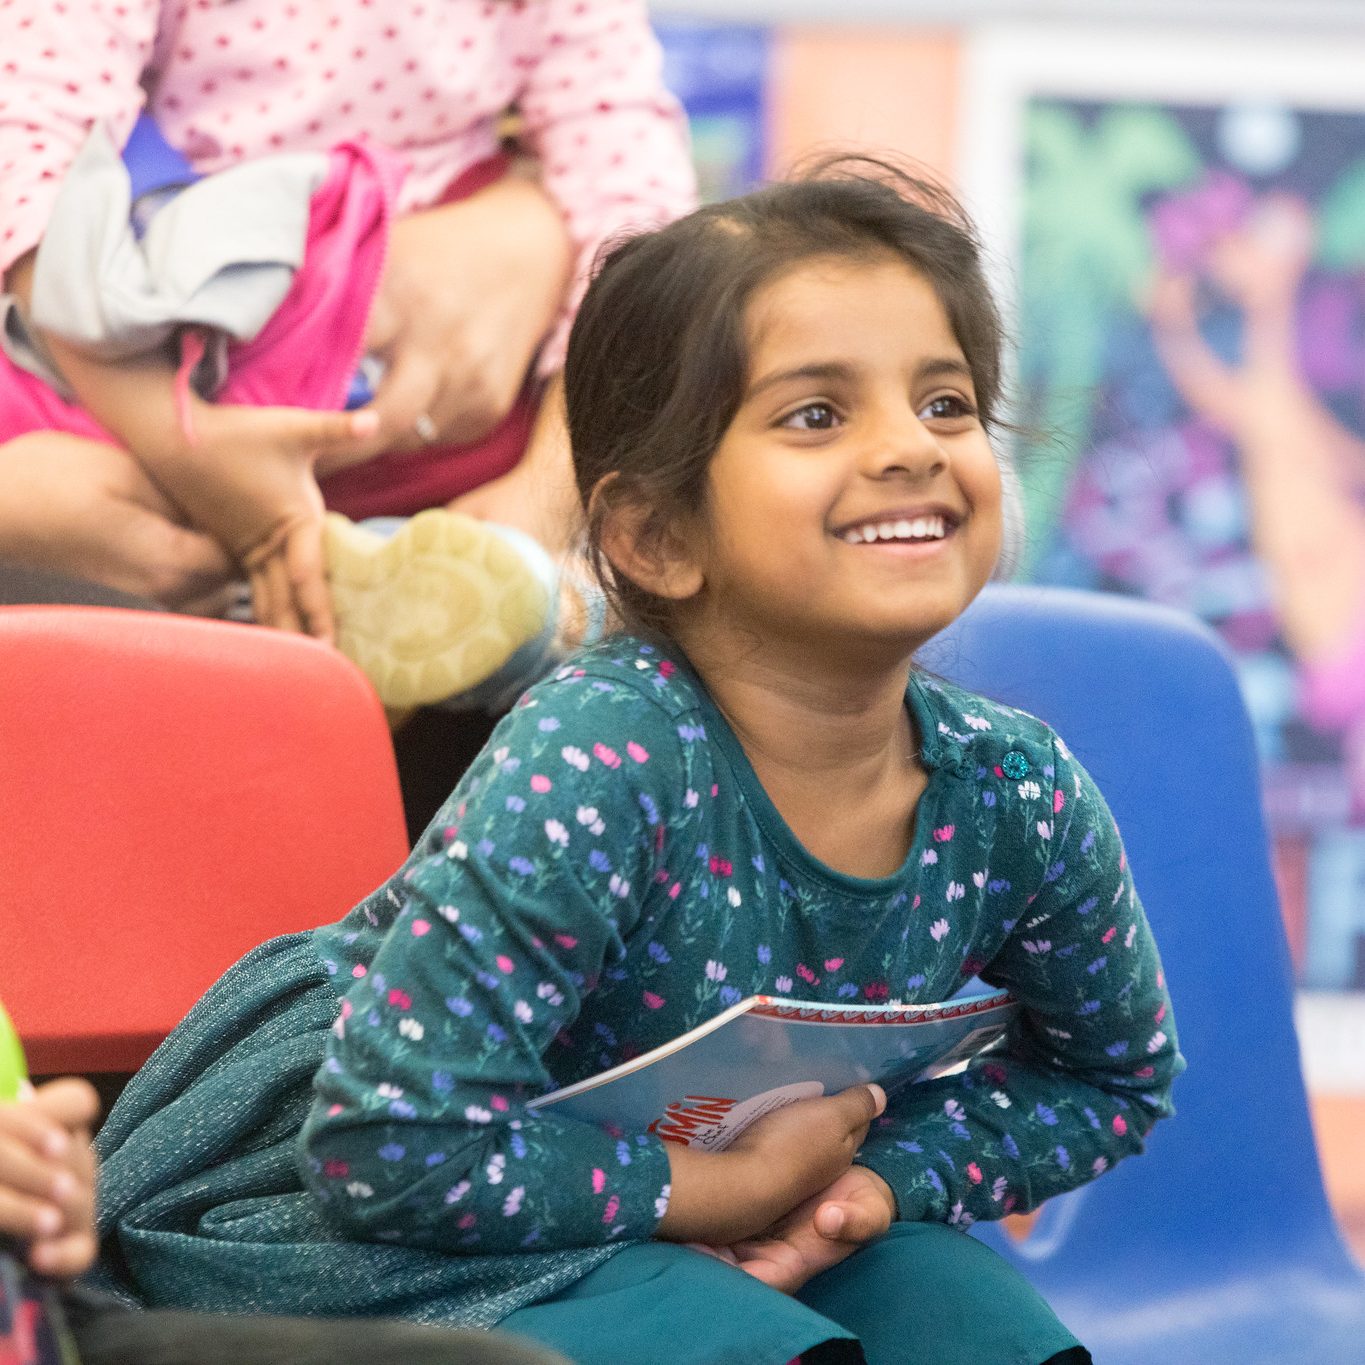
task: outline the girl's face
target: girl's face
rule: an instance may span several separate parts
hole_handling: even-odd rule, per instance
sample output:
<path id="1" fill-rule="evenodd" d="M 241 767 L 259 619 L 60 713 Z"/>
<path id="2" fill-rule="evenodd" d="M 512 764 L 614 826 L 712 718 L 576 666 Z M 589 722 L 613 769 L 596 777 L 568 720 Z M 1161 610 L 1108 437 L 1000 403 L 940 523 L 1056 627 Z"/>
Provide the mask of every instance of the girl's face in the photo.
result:
<path id="1" fill-rule="evenodd" d="M 831 257 L 806 261 L 758 290 L 745 313 L 750 370 L 746 394 L 710 465 L 706 515 L 686 540 L 697 587 L 688 631 L 739 631 L 766 641 L 862 650 L 871 645 L 905 655 L 956 618 L 987 582 L 1001 546 L 1001 489 L 997 463 L 977 414 L 971 374 L 935 291 L 925 278 L 892 257 L 860 262 Z"/>

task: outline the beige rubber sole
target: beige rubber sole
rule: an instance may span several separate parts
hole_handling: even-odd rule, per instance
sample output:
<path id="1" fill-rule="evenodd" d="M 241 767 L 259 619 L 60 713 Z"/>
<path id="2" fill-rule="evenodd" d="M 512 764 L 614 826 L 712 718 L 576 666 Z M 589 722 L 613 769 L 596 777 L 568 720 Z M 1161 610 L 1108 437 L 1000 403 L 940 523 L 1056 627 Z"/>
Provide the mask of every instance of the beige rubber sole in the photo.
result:
<path id="1" fill-rule="evenodd" d="M 418 513 L 391 538 L 382 538 L 333 513 L 326 518 L 326 553 L 339 648 L 367 674 L 386 707 L 407 708 L 440 702 L 469 690 L 490 676 L 520 647 L 543 631 L 550 608 L 549 591 L 514 547 L 482 522 L 441 508 Z"/>

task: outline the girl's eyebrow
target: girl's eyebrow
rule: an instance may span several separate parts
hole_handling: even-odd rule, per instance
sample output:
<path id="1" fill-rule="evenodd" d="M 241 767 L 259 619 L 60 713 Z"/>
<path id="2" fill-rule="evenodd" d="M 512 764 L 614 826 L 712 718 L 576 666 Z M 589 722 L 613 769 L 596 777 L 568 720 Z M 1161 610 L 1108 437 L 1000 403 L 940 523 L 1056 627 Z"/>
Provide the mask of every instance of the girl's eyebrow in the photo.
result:
<path id="1" fill-rule="evenodd" d="M 844 362 L 831 361 L 805 365 L 777 371 L 764 376 L 749 387 L 746 398 L 752 399 L 769 389 L 792 382 L 851 383 L 856 377 L 856 367 Z M 961 378 L 971 382 L 972 372 L 965 360 L 959 357 L 944 356 L 925 359 L 917 368 L 915 378 L 919 382 L 945 378 Z"/>

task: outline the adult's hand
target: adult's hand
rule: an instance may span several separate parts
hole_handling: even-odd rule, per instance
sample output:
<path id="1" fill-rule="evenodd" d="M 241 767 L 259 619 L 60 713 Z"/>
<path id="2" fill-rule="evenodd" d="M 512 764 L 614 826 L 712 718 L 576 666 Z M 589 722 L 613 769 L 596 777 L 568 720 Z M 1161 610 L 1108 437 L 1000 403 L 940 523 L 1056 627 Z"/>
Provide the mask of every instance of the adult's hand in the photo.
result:
<path id="1" fill-rule="evenodd" d="M 367 445 L 342 457 L 330 457 L 318 463 L 322 474 L 387 450 L 413 450 L 430 443 L 467 443 L 481 438 L 510 411 L 536 350 L 562 303 L 570 273 L 570 245 L 562 218 L 537 184 L 516 171 L 469 198 L 406 216 L 393 225 L 385 268 L 367 329 L 366 350 L 382 358 L 387 367 L 372 406 L 379 417 L 379 430 Z"/>
<path id="2" fill-rule="evenodd" d="M 130 454 L 116 447 L 57 432 L 33 432 L 0 444 L 0 558 L 94 582 L 178 608 L 212 599 L 236 576 L 231 558 L 211 536 L 187 527 L 182 514 L 161 492 Z"/>

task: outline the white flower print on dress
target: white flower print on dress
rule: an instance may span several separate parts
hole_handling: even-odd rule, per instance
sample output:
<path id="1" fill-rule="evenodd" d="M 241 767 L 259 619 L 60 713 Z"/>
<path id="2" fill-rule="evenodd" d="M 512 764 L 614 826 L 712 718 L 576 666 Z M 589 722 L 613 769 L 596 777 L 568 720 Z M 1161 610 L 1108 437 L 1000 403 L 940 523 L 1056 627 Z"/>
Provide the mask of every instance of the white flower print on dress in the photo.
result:
<path id="1" fill-rule="evenodd" d="M 470 1104 L 464 1111 L 465 1118 L 471 1123 L 486 1124 L 492 1121 L 492 1111 L 475 1104 Z"/>
<path id="2" fill-rule="evenodd" d="M 929 932 L 932 938 L 937 942 L 941 941 L 949 931 L 950 927 L 949 923 L 946 919 L 940 918 L 930 925 Z"/>
<path id="3" fill-rule="evenodd" d="M 510 1191 L 503 1204 L 502 1211 L 504 1217 L 510 1217 L 515 1215 L 520 1211 L 525 1192 L 525 1186 L 516 1186 Z"/>
<path id="4" fill-rule="evenodd" d="M 1032 780 L 1025 780 L 1018 783 L 1017 790 L 1019 796 L 1024 799 L 1036 799 L 1040 797 L 1041 791 L 1039 784 Z"/>
<path id="5" fill-rule="evenodd" d="M 715 982 L 721 982 L 725 980 L 727 975 L 727 969 L 724 964 L 713 959 L 707 961 L 705 968 L 705 975 L 708 980 Z"/>
<path id="6" fill-rule="evenodd" d="M 963 723 L 973 729 L 978 731 L 989 730 L 993 728 L 991 722 L 987 720 L 983 717 L 971 714 L 964 714 L 962 718 Z"/>
<path id="7" fill-rule="evenodd" d="M 494 1154 L 485 1168 L 485 1176 L 489 1184 L 494 1185 L 500 1184 L 503 1180 L 506 1161 L 506 1155 L 500 1152 Z"/>
<path id="8" fill-rule="evenodd" d="M 586 772 L 590 763 L 589 756 L 582 750 L 575 746 L 569 745 L 561 749 L 561 756 L 565 762 L 582 772 Z"/>
<path id="9" fill-rule="evenodd" d="M 376 1088 L 376 1093 L 380 1098 L 392 1100 L 403 1097 L 404 1092 L 403 1088 L 388 1082 L 382 1082 Z"/>
<path id="10" fill-rule="evenodd" d="M 421 1041 L 425 1033 L 424 1026 L 415 1018 L 409 1016 L 400 1020 L 398 1028 L 401 1035 L 414 1042 Z"/>
<path id="11" fill-rule="evenodd" d="M 448 1205 L 460 1202 L 468 1193 L 472 1187 L 471 1182 L 466 1179 L 461 1181 L 447 1191 L 444 1197 L 444 1202 Z"/>
<path id="12" fill-rule="evenodd" d="M 591 834 L 600 836 L 605 830 L 605 823 L 602 819 L 597 808 L 589 806 L 579 806 L 576 812 L 577 822 L 587 828 Z"/>
<path id="13" fill-rule="evenodd" d="M 530 1005 L 525 1000 L 518 1000 L 514 1006 L 514 1014 L 518 1021 L 522 1023 L 529 1023 L 533 1020 L 534 1014 Z"/>
<path id="14" fill-rule="evenodd" d="M 566 827 L 557 819 L 550 819 L 545 821 L 544 828 L 547 838 L 553 843 L 561 847 L 567 847 L 569 840 L 569 833 Z"/>
<path id="15" fill-rule="evenodd" d="M 362 1181 L 349 1181 L 345 1187 L 348 1195 L 355 1198 L 367 1198 L 372 1197 L 374 1192 L 373 1187 Z"/>

